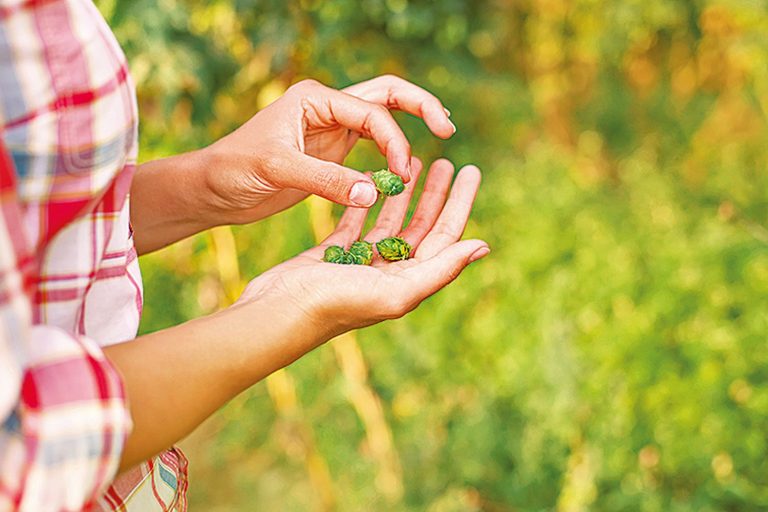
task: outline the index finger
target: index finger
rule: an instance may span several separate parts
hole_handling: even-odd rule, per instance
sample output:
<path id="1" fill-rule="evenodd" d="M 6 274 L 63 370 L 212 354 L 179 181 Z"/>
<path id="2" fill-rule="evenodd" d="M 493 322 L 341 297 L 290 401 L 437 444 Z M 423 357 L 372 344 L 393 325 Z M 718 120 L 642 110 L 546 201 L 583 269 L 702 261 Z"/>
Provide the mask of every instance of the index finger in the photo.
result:
<path id="1" fill-rule="evenodd" d="M 385 75 L 347 87 L 343 91 L 347 93 L 373 103 L 379 104 L 391 109 L 403 111 L 423 119 L 430 131 L 439 137 L 446 139 L 451 137 L 456 131 L 456 126 L 449 120 L 450 114 L 438 98 L 423 88 L 394 75 Z"/>
<path id="2" fill-rule="evenodd" d="M 387 108 L 383 106 L 325 86 L 316 82 L 301 84 L 301 106 L 310 125 L 314 122 L 317 128 L 323 128 L 334 125 L 340 125 L 373 140 L 386 157 L 390 170 L 399 175 L 407 182 L 412 178 L 410 166 L 411 150 L 409 142 Z"/>

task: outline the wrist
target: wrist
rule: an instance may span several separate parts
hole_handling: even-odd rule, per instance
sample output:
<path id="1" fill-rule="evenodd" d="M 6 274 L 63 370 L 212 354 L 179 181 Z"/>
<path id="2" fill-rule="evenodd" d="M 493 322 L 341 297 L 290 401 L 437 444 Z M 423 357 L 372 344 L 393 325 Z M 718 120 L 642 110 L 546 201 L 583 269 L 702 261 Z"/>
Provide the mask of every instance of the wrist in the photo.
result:
<path id="1" fill-rule="evenodd" d="M 291 300 L 285 300 L 275 295 L 237 303 L 217 313 L 199 320 L 212 336 L 221 336 L 228 341 L 221 349 L 235 352 L 237 356 L 231 359 L 235 365 L 230 373 L 236 386 L 241 390 L 250 386 L 278 370 L 285 367 L 330 339 L 329 333 L 324 329 L 313 312 Z"/>
<path id="2" fill-rule="evenodd" d="M 231 178 L 233 166 L 232 161 L 237 159 L 217 150 L 212 146 L 145 163 L 138 168 L 132 187 L 132 196 L 150 196 L 168 187 L 173 193 L 165 194 L 156 201 L 158 209 L 167 210 L 169 214 L 154 218 L 164 219 L 170 222 L 194 227 L 196 232 L 222 225 L 236 224 L 233 220 L 236 200 Z"/>
<path id="3" fill-rule="evenodd" d="M 193 234 L 218 225 L 218 220 L 210 207 L 203 174 L 205 167 L 203 155 L 193 152 L 151 161 L 143 164 L 138 167 L 131 184 L 130 199 L 131 222 L 134 228 L 135 242 L 140 254 L 153 251 Z"/>
<path id="4" fill-rule="evenodd" d="M 187 182 L 191 185 L 186 192 L 191 199 L 189 211 L 191 217 L 205 224 L 204 229 L 225 225 L 234 224 L 230 218 L 232 198 L 231 192 L 221 185 L 224 180 L 222 175 L 230 168 L 225 155 L 214 150 L 210 146 L 173 157 L 183 160 L 179 167 L 188 177 Z"/>
<path id="5" fill-rule="evenodd" d="M 364 326 L 369 324 L 357 318 L 355 314 L 360 312 L 360 306 L 342 298 L 349 295 L 342 286 L 318 286 L 318 276 L 312 272 L 295 271 L 274 273 L 274 269 L 252 281 L 245 290 L 234 306 L 253 304 L 256 307 L 270 307 L 278 311 L 278 314 L 289 314 L 298 325 L 293 326 L 298 332 L 305 332 L 304 338 L 312 340 L 313 348 L 347 331 Z"/>
<path id="6" fill-rule="evenodd" d="M 250 223 L 257 219 L 257 213 L 253 211 L 255 207 L 253 194 L 248 193 L 252 188 L 252 181 L 258 164 L 254 155 L 244 154 L 232 150 L 231 146 L 218 141 L 213 144 L 197 151 L 195 156 L 197 171 L 201 178 L 202 187 L 205 192 L 205 209 L 217 225 L 237 225 Z"/>

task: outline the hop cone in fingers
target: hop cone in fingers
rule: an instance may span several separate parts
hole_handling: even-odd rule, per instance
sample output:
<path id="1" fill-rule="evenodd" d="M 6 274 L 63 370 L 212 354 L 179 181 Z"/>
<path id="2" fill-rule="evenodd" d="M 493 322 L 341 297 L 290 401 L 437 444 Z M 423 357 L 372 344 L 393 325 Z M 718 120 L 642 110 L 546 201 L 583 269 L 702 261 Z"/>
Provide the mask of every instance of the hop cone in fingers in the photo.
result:
<path id="1" fill-rule="evenodd" d="M 323 261 L 333 263 L 344 263 L 345 252 L 343 248 L 339 246 L 334 245 L 327 247 L 324 253 Z"/>
<path id="2" fill-rule="evenodd" d="M 380 170 L 372 173 L 371 177 L 376 187 L 379 191 L 381 193 L 388 196 L 394 196 L 400 194 L 405 188 L 402 178 L 399 176 L 386 169 Z"/>
<path id="3" fill-rule="evenodd" d="M 372 244 L 365 241 L 357 241 L 352 244 L 348 252 L 349 255 L 354 259 L 354 263 L 360 265 L 371 265 L 373 255 Z"/>
<path id="4" fill-rule="evenodd" d="M 406 241 L 398 237 L 388 237 L 376 243 L 376 246 L 379 253 L 385 260 L 392 261 L 404 260 L 409 258 L 412 248 Z"/>

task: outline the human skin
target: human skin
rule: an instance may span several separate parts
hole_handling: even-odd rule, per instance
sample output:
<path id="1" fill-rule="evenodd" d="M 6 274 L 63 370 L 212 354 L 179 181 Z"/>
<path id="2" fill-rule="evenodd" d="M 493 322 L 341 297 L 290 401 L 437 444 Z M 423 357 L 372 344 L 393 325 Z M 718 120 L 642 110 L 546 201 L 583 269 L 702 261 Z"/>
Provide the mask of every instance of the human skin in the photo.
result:
<path id="1" fill-rule="evenodd" d="M 389 168 L 408 182 L 411 178 L 409 143 L 391 114 L 390 109 L 402 110 L 421 118 L 437 137 L 448 138 L 456 132 L 442 103 L 427 91 L 398 77 L 388 75 L 350 86 L 340 92 L 311 80 L 305 80 L 289 88 L 285 95 L 259 112 L 238 129 L 211 145 L 200 150 L 143 164 L 137 170 L 131 189 L 131 217 L 136 248 L 140 254 L 147 253 L 214 226 L 254 222 L 294 205 L 312 193 L 346 206 L 371 206 L 378 197 L 370 176 L 340 164 L 360 137 L 372 139 L 386 158 Z"/>
<path id="2" fill-rule="evenodd" d="M 468 264 L 490 253 L 487 244 L 480 240 L 460 240 L 480 182 L 480 171 L 472 165 L 461 169 L 451 189 L 454 168 L 446 159 L 433 163 L 410 225 L 401 229 L 422 165 L 418 159 L 411 157 L 407 141 L 385 108 L 359 100 L 310 82 L 288 91 L 284 107 L 275 102 L 271 118 L 258 115 L 241 128 L 203 151 L 146 164 L 138 171 L 131 195 L 132 221 L 138 250 L 147 252 L 214 225 L 255 221 L 291 206 L 313 192 L 345 205 L 356 204 L 349 194 L 356 183 L 370 181 L 366 175 L 339 165 L 360 135 L 373 138 L 388 158 L 389 167 L 409 182 L 403 194 L 387 199 L 372 230 L 363 238 L 371 243 L 389 236 L 401 236 L 415 248 L 413 259 L 389 264 L 376 257 L 371 266 L 333 265 L 322 262 L 323 252 L 330 245 L 348 246 L 359 238 L 369 208 L 353 206 L 347 209 L 333 234 L 321 244 L 269 270 L 252 281 L 234 305 L 214 314 L 104 349 L 105 353 L 121 373 L 127 390 L 134 427 L 124 450 L 119 470 L 126 470 L 180 440 L 229 399 L 340 333 L 407 314 L 427 298 L 454 280 Z M 439 101 L 427 92 L 392 76 L 363 83 L 351 91 L 422 116 L 436 135 L 448 137 L 455 131 Z"/>
<path id="3" fill-rule="evenodd" d="M 125 470 L 166 448 L 187 435 L 207 417 L 237 394 L 342 332 L 402 316 L 457 278 L 467 265 L 487 255 L 491 251 L 483 240 L 460 240 L 481 179 L 479 170 L 473 166 L 464 167 L 458 174 L 452 187 L 453 166 L 446 160 L 438 160 L 432 166 L 411 222 L 403 230 L 402 226 L 413 191 L 410 183 L 403 194 L 387 199 L 372 230 L 363 237 L 369 241 L 391 236 L 401 236 L 414 247 L 414 258 L 390 263 L 375 257 L 372 266 L 335 265 L 322 262 L 323 252 L 328 245 L 347 245 L 359 238 L 368 210 L 364 208 L 348 208 L 334 231 L 324 242 L 273 268 L 251 281 L 236 303 L 220 312 L 124 343 L 106 347 L 105 353 L 122 374 L 129 397 L 134 426 L 123 454 L 120 469 Z M 412 166 L 416 178 L 422 167 L 415 158 Z M 156 391 L 173 389 L 171 393 Z"/>

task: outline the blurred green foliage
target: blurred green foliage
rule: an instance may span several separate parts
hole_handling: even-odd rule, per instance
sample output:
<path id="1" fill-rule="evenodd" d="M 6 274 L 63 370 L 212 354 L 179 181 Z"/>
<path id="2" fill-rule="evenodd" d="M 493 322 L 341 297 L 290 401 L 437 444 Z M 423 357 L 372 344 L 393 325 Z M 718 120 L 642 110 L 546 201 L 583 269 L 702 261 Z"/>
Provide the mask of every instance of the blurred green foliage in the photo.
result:
<path id="1" fill-rule="evenodd" d="M 396 73 L 432 90 L 443 99 L 460 131 L 450 142 L 437 142 L 415 118 L 399 116 L 417 154 L 428 161 L 443 154 L 457 164 L 479 163 L 486 179 L 467 234 L 488 240 L 494 253 L 405 319 L 367 329 L 357 335 L 370 370 L 365 385 L 381 401 L 405 492 L 385 493 L 366 423 L 350 400 L 351 388 L 331 347 L 323 347 L 295 364 L 272 386 L 259 385 L 232 402 L 185 444 L 192 455 L 192 510 L 249 510 L 560 511 L 746 511 L 768 509 L 768 276 L 768 3 L 764 0 L 443 0 L 281 1 L 270 0 L 102 0 L 97 2 L 124 46 L 140 89 L 142 160 L 203 146 L 240 124 L 294 81 L 308 76 L 339 87 L 383 73 Z M 217 309 L 231 300 L 238 283 L 313 245 L 309 205 L 303 204 L 270 220 L 233 230 L 239 269 L 226 262 L 228 232 L 204 234 L 142 259 L 146 296 L 143 332 L 159 329 Z M 359 169 L 381 169 L 384 159 L 364 142 L 347 161 Z M 317 468 L 327 467 L 330 500 L 318 498 Z M 278 390 L 293 385 L 296 403 L 281 412 Z"/>

